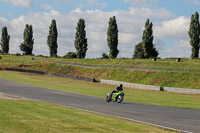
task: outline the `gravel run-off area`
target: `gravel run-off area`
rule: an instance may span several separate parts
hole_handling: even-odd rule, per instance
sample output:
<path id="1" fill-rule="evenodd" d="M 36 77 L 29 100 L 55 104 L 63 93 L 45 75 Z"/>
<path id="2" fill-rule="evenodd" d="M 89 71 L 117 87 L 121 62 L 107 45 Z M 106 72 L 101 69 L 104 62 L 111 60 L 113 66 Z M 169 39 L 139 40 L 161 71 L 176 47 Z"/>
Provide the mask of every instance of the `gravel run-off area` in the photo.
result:
<path id="1" fill-rule="evenodd" d="M 7 94 L 5 93 L 1 93 L 0 91 L 0 99 L 14 100 L 31 100 L 23 97 Z"/>

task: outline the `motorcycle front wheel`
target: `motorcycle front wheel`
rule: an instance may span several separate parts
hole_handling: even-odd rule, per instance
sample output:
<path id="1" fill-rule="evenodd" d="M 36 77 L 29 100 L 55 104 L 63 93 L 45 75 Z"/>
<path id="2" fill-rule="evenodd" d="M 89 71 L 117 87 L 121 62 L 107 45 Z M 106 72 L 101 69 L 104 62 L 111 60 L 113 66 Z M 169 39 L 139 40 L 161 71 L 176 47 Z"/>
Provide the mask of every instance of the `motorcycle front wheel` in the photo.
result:
<path id="1" fill-rule="evenodd" d="M 106 98 L 106 102 L 110 102 L 111 100 L 111 99 L 108 95 Z"/>
<path id="2" fill-rule="evenodd" d="M 117 103 L 121 103 L 123 100 L 123 96 L 121 95 L 119 95 L 117 99 Z"/>

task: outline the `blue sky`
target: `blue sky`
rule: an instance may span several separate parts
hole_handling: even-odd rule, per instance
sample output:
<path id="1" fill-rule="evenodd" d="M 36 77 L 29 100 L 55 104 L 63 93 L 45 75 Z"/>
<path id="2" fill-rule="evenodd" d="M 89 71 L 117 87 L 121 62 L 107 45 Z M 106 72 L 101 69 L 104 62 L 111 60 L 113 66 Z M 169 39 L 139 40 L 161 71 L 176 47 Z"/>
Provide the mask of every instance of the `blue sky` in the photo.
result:
<path id="1" fill-rule="evenodd" d="M 153 22 L 154 26 L 154 42 L 160 54 L 159 56 L 163 58 L 172 57 L 190 57 L 191 51 L 191 47 L 189 44 L 189 39 L 187 33 L 188 32 L 191 14 L 193 14 L 197 11 L 200 11 L 200 0 L 0 0 L 0 29 L 4 26 L 8 26 L 8 31 L 11 36 L 10 45 L 10 53 L 21 53 L 19 46 L 23 39 L 23 34 L 24 28 L 27 23 L 33 25 L 35 43 L 33 53 L 36 54 L 41 54 L 48 55 L 49 53 L 46 42 L 46 38 L 48 34 L 48 28 L 52 19 L 56 19 L 59 33 L 58 40 L 58 54 L 62 56 L 71 51 L 75 51 L 74 44 L 73 45 L 74 40 L 75 28 L 79 18 L 84 18 L 86 22 L 86 26 L 88 42 L 87 58 L 100 57 L 103 52 L 108 52 L 109 51 L 106 40 L 106 32 L 107 30 L 109 17 L 116 16 L 119 30 L 119 45 L 118 47 L 120 51 L 119 57 L 132 57 L 134 48 L 135 45 L 141 41 L 145 21 L 148 17 Z"/>
<path id="2" fill-rule="evenodd" d="M 139 8 L 143 6 L 145 7 L 156 8 L 164 8 L 176 15 L 179 16 L 189 16 L 195 12 L 200 10 L 200 1 L 196 0 L 149 0 L 151 1 L 146 0 L 144 1 L 148 2 L 153 5 L 153 7 L 146 5 L 142 5 L 142 1 L 140 5 L 135 4 L 131 4 L 131 1 L 135 1 L 133 0 L 132 0 L 125 2 L 122 0 L 99 0 L 94 3 L 100 3 L 103 5 L 88 4 L 87 0 L 26 0 L 31 2 L 29 3 L 31 4 L 24 5 L 20 4 L 16 6 L 13 5 L 11 1 L 10 3 L 9 0 L 0 0 L 1 17 L 5 17 L 7 19 L 11 19 L 13 18 L 9 16 L 9 13 L 12 13 L 13 17 L 19 17 L 19 16 L 28 14 L 30 12 L 45 12 L 45 10 L 42 5 L 48 5 L 50 6 L 61 13 L 68 13 L 72 10 L 80 7 L 84 10 L 92 10 L 99 9 L 104 11 L 123 10 L 128 10 L 129 7 L 137 7 Z M 97 0 L 92 0 L 95 1 Z"/>

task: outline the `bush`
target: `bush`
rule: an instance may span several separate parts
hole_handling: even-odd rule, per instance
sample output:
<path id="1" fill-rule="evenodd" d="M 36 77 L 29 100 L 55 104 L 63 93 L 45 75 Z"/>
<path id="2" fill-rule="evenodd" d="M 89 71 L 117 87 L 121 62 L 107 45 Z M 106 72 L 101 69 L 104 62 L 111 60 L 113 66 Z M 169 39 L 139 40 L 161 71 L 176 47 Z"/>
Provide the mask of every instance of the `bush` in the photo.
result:
<path id="1" fill-rule="evenodd" d="M 8 55 L 8 53 L 4 53 L 1 49 L 0 51 L 0 55 Z"/>
<path id="2" fill-rule="evenodd" d="M 68 52 L 67 54 L 62 57 L 65 58 L 69 58 L 67 59 L 72 58 L 77 58 L 77 54 L 74 52 Z"/>
<path id="3" fill-rule="evenodd" d="M 60 56 L 56 55 L 52 55 L 54 56 L 50 56 L 50 58 L 60 58 Z"/>
<path id="4" fill-rule="evenodd" d="M 44 57 L 44 55 L 38 55 L 35 57 Z"/>
<path id="5" fill-rule="evenodd" d="M 21 54 L 20 53 L 16 53 L 16 56 L 21 56 Z"/>
<path id="6" fill-rule="evenodd" d="M 102 57 L 100 58 L 105 59 L 109 59 L 110 58 L 107 54 L 103 52 L 102 55 Z"/>

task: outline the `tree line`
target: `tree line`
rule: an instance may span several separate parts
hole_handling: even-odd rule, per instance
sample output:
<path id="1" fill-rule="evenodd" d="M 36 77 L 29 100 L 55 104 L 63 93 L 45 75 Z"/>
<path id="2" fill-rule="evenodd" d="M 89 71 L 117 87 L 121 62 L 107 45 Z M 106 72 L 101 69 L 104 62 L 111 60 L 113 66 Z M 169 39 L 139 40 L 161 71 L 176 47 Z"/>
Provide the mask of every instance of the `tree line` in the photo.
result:
<path id="1" fill-rule="evenodd" d="M 153 31 L 153 24 L 148 18 L 145 23 L 144 30 L 142 36 L 142 41 L 136 45 L 135 46 L 134 51 L 133 58 L 154 58 L 158 57 L 159 54 L 157 50 L 155 44 L 153 44 L 153 38 L 154 40 Z M 74 44 L 76 51 L 77 52 L 68 52 L 65 56 L 68 58 L 85 58 L 88 48 L 85 26 L 85 20 L 81 18 L 80 18 L 77 24 L 76 29 Z M 118 49 L 118 28 L 116 19 L 115 15 L 109 19 L 109 25 L 107 31 L 107 44 L 109 48 L 109 56 L 105 53 L 102 54 L 102 58 L 117 58 L 118 55 L 120 51 Z M 190 27 L 188 33 L 190 40 L 190 44 L 192 47 L 192 51 L 191 58 L 198 58 L 199 54 L 200 40 L 200 28 L 199 15 L 197 11 L 194 15 L 193 13 L 191 17 Z M 56 21 L 57 20 L 53 19 L 50 26 L 49 27 L 49 33 L 47 37 L 47 44 L 49 48 L 49 51 L 50 57 L 56 57 L 57 55 L 58 44 L 57 41 L 58 35 Z M 32 25 L 26 24 L 25 27 L 23 35 L 23 39 L 24 41 L 19 46 L 24 55 L 32 55 L 33 45 L 34 45 L 33 30 Z M 0 43 L 1 47 L 0 53 L 8 54 L 9 52 L 9 47 L 10 35 L 8 35 L 7 27 L 3 27 L 2 30 L 2 34 Z"/>

